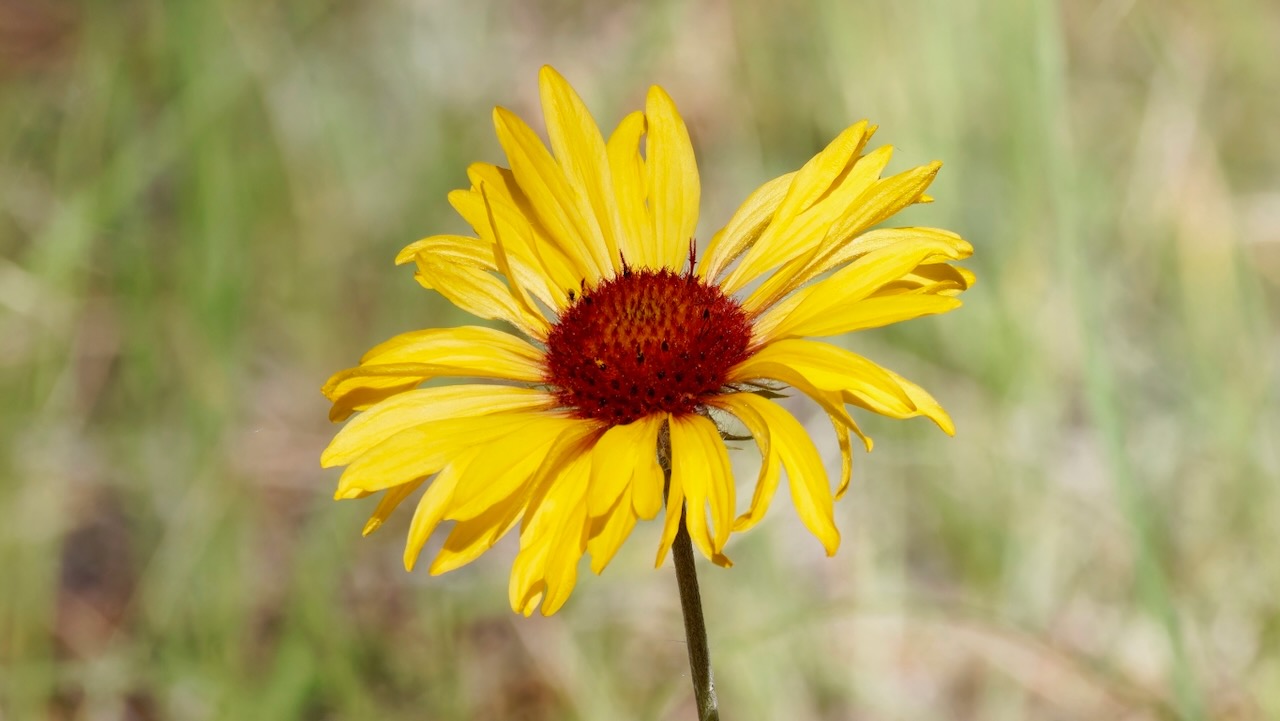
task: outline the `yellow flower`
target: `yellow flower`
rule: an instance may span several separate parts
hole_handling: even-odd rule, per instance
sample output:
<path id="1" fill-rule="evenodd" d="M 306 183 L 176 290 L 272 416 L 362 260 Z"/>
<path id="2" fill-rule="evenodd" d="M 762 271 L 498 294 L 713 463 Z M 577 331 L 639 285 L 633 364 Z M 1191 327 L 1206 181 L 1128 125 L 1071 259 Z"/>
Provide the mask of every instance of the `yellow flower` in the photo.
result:
<path id="1" fill-rule="evenodd" d="M 520 522 L 520 546 L 510 582 L 510 603 L 517 612 L 553 614 L 569 597 L 584 552 L 599 574 L 640 519 L 653 519 L 664 509 L 664 473 L 658 461 L 659 438 L 669 438 L 670 482 L 657 564 L 661 565 L 687 504 L 687 530 L 702 553 L 723 566 L 729 534 L 750 528 L 762 518 L 785 470 L 799 517 L 831 555 L 840 543 L 832 506 L 849 484 L 852 433 L 872 448 L 845 408 L 852 404 L 896 419 L 926 415 L 950 435 L 953 424 L 938 403 L 920 387 L 848 350 L 806 338 L 847 333 L 955 309 L 973 274 L 947 263 L 970 255 L 972 246 L 952 232 L 930 228 L 869 229 L 911 204 L 931 201 L 924 193 L 941 165 L 936 162 L 881 179 L 893 148 L 862 152 L 875 129 L 863 121 L 847 129 L 799 170 L 770 181 L 751 194 L 698 259 L 693 244 L 700 197 L 699 175 L 687 129 L 668 93 L 651 87 L 644 111 L 631 113 L 606 141 L 576 92 L 554 69 L 544 67 L 539 80 L 550 151 L 523 120 L 499 106 L 493 120 L 510 169 L 477 162 L 468 169 L 471 189 L 451 192 L 448 200 L 479 236 L 432 235 L 403 249 L 396 263 L 416 263 L 418 282 L 480 318 L 505 321 L 529 339 L 479 326 L 407 332 L 371 349 L 357 366 L 334 375 L 324 387 L 336 422 L 363 411 L 339 431 L 321 458 L 325 467 L 344 466 L 336 498 L 384 494 L 364 530 L 372 533 L 398 505 L 431 479 L 414 512 L 404 558 L 409 570 L 441 521 L 455 522 L 429 571 L 437 575 L 471 562 Z M 830 416 L 843 457 L 843 475 L 834 494 L 815 446 L 798 420 L 768 398 L 785 384 L 813 399 Z M 736 518 L 735 478 L 716 418 L 736 416 L 758 444 L 763 464 L 748 509 Z M 436 377 L 468 377 L 501 382 L 416 388 Z"/>

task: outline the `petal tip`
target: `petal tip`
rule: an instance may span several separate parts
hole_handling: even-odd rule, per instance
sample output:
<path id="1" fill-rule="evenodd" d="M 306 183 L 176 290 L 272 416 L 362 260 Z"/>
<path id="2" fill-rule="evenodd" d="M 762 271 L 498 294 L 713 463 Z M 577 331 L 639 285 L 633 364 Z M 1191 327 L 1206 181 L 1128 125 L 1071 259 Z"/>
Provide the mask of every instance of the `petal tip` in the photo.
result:
<path id="1" fill-rule="evenodd" d="M 652 85 L 649 89 L 646 98 L 646 117 L 652 114 L 654 106 L 658 106 L 675 112 L 675 102 L 667 91 L 662 87 L 658 85 Z"/>
<path id="2" fill-rule="evenodd" d="M 415 261 L 418 255 L 416 248 L 417 244 L 416 242 L 405 247 L 398 253 L 395 259 L 395 265 L 400 266 Z"/>
<path id="3" fill-rule="evenodd" d="M 533 613 L 539 606 L 543 598 L 544 594 L 541 590 L 531 595 L 525 602 L 523 607 L 518 611 L 526 617 L 531 617 Z"/>
<path id="4" fill-rule="evenodd" d="M 499 132 L 507 132 L 508 129 L 518 117 L 511 111 L 504 107 L 499 105 L 494 107 L 492 116 L 495 127 Z"/>
<path id="5" fill-rule="evenodd" d="M 932 421 L 945 433 L 951 437 L 955 437 L 956 433 L 956 429 L 953 421 L 945 411 L 939 407 L 937 410 L 938 412 L 929 416 Z"/>
<path id="6" fill-rule="evenodd" d="M 660 569 L 663 565 L 669 548 L 668 544 L 664 543 L 659 548 L 656 555 L 654 566 L 655 569 Z"/>
<path id="7" fill-rule="evenodd" d="M 824 547 L 827 557 L 834 557 L 838 550 L 841 541 L 841 537 L 838 530 L 832 525 L 829 533 L 826 538 L 820 539 Z"/>
<path id="8" fill-rule="evenodd" d="M 335 492 L 334 496 L 334 500 L 353 500 L 362 497 L 363 492 L 360 488 L 344 487 L 340 486 Z"/>
<path id="9" fill-rule="evenodd" d="M 548 64 L 541 67 L 539 73 L 539 85 L 544 95 L 551 91 L 558 91 L 571 86 L 561 73 L 552 66 Z"/>

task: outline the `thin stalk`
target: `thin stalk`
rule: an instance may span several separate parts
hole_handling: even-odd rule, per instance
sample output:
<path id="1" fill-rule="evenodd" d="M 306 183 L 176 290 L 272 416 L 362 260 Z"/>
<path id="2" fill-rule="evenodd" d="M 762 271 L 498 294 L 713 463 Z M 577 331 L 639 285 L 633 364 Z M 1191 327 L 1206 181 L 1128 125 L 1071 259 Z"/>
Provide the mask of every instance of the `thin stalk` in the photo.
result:
<path id="1" fill-rule="evenodd" d="M 685 512 L 683 508 L 679 529 L 673 543 L 672 551 L 684 623 L 692 681 L 694 688 L 699 721 L 719 721 L 718 707 L 710 661 L 706 631 L 691 541 L 685 522 Z"/>
<path id="2" fill-rule="evenodd" d="M 687 507 L 682 507 L 678 530 L 672 545 L 672 552 L 684 624 L 691 673 L 699 721 L 719 721 L 718 705 L 710 662 L 706 630 L 691 540 L 686 525 Z M 664 425 L 660 433 L 658 447 L 658 459 L 665 475 L 664 496 L 669 502 L 668 493 L 671 477 L 670 447 L 669 428 Z"/>

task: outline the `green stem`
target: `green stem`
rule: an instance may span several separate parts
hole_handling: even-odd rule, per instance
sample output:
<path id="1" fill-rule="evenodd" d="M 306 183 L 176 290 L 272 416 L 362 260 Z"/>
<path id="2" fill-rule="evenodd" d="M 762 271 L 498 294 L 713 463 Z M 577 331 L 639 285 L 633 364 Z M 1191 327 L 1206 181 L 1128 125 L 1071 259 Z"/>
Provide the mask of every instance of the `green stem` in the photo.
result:
<path id="1" fill-rule="evenodd" d="M 687 506 L 682 505 L 678 529 L 672 545 L 672 551 L 685 629 L 686 641 L 699 721 L 719 721 L 718 707 L 710 663 L 706 630 L 697 578 L 691 539 L 687 529 Z M 664 423 L 659 434 L 657 448 L 658 461 L 664 473 L 664 501 L 670 503 L 669 493 L 671 478 L 671 451 L 669 426 Z"/>
<path id="2" fill-rule="evenodd" d="M 699 721 L 720 721 L 710 662 L 706 631 L 690 536 L 685 525 L 685 512 L 683 508 L 679 528 L 673 543 L 672 550 L 684 622 L 691 673 L 695 694 Z"/>

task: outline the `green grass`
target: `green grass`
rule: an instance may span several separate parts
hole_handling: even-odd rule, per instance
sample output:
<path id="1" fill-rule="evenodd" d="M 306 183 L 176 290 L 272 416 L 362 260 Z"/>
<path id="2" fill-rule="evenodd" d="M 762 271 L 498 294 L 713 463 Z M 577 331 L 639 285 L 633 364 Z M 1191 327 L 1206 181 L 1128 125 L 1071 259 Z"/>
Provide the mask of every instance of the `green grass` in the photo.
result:
<path id="1" fill-rule="evenodd" d="M 1280 295 L 1280 73 L 1271 50 L 1280 14 L 1269 2 L 1064 3 L 724 4 L 473 3 L 0 3 L 0 709 L 0 719 L 681 719 L 693 716 L 673 573 L 650 568 L 657 529 L 641 526 L 603 577 L 586 577 L 557 617 L 520 619 L 506 607 L 509 543 L 447 577 L 403 573 L 399 558 L 409 514 L 398 514 L 373 538 L 358 536 L 371 502 L 331 502 L 336 475 L 317 466 L 331 431 L 318 385 L 376 341 L 413 328 L 464 323 L 463 316 L 390 263 L 399 247 L 427 234 L 466 230 L 444 201 L 472 160 L 502 161 L 488 115 L 500 103 L 536 122 L 536 68 L 556 64 L 607 127 L 640 103 L 650 82 L 666 86 L 689 121 L 702 166 L 705 240 L 757 184 L 800 165 L 845 125 L 868 116 L 898 151 L 894 169 L 942 158 L 934 205 L 910 209 L 902 222 L 955 228 L 974 242 L 978 283 L 959 313 L 856 336 L 850 344 L 933 390 L 958 422 L 955 440 L 927 425 L 866 418 L 878 449 L 855 459 L 855 487 L 837 509 L 844 546 L 828 560 L 782 499 L 762 526 L 732 543 L 733 571 L 706 568 L 702 580 L 721 704 L 727 719 L 1262 719 L 1280 716 L 1280 474 L 1276 312 Z M 833 451 L 824 420 L 811 418 L 820 447 Z"/>

